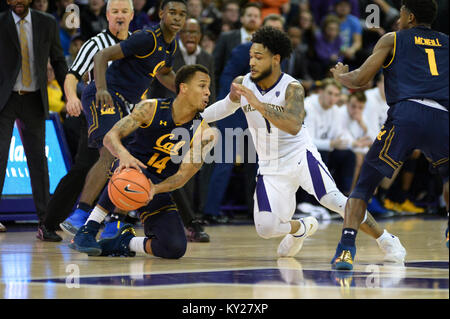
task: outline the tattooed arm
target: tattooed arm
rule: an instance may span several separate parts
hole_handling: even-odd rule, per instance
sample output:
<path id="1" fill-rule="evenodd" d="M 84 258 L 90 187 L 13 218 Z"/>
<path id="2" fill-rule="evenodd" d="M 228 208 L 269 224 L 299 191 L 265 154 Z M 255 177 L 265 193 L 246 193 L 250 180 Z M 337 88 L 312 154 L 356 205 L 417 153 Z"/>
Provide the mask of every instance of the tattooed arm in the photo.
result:
<path id="1" fill-rule="evenodd" d="M 209 153 L 216 143 L 218 138 L 218 130 L 209 126 L 207 123 L 203 122 L 200 128 L 201 134 L 195 135 L 191 146 L 188 153 L 184 157 L 182 162 L 177 172 L 160 183 L 153 186 L 154 192 L 155 194 L 169 192 L 182 187 L 189 181 L 191 177 L 195 175 L 202 166 L 206 155 Z"/>
<path id="2" fill-rule="evenodd" d="M 240 84 L 233 84 L 235 90 L 237 94 L 244 96 L 252 107 L 257 110 L 271 123 L 278 128 L 290 134 L 295 135 L 300 131 L 305 116 L 304 105 L 304 90 L 302 85 L 297 82 L 291 82 L 288 86 L 285 93 L 285 107 L 282 109 L 276 109 L 270 106 L 269 104 L 260 102 L 251 90 Z"/>
<path id="3" fill-rule="evenodd" d="M 156 105 L 155 100 L 143 100 L 136 105 L 131 114 L 128 115 L 117 122 L 105 136 L 103 142 L 104 146 L 110 151 L 112 155 L 116 157 L 120 160 L 120 164 L 116 171 L 117 172 L 125 168 L 133 167 L 141 171 L 140 167 L 145 168 L 147 166 L 137 159 L 133 157 L 123 145 L 121 141 L 122 139 L 132 133 L 142 125 L 151 121 L 154 114 Z"/>

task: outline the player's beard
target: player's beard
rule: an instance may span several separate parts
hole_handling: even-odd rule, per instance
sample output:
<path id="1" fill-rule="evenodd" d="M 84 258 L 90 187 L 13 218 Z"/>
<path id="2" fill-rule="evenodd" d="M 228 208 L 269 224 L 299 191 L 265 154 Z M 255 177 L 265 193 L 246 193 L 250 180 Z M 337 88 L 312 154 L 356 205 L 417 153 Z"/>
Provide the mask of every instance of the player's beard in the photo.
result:
<path id="1" fill-rule="evenodd" d="M 255 83 L 257 83 L 263 80 L 272 74 L 272 65 L 270 65 L 270 67 L 263 71 L 262 71 L 260 75 L 256 77 L 250 77 L 251 80 Z"/>

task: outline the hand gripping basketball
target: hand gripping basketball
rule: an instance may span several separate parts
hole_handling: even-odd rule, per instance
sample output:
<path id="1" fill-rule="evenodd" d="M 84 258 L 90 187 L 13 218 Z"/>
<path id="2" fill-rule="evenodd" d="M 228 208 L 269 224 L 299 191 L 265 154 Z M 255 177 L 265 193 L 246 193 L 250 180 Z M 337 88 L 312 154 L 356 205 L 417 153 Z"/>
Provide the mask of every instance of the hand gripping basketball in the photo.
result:
<path id="1" fill-rule="evenodd" d="M 115 172 L 108 184 L 108 195 L 113 204 L 118 208 L 125 211 L 135 210 L 146 205 L 153 197 L 153 185 L 149 179 L 141 172 L 133 168 L 126 168 L 118 172 Z"/>

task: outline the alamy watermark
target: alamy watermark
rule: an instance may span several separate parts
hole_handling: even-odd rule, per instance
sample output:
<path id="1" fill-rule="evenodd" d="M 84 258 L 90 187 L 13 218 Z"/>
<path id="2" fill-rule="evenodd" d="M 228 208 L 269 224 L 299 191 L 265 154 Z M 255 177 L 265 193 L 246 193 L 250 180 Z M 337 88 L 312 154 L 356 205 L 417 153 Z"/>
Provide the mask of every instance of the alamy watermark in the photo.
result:
<path id="1" fill-rule="evenodd" d="M 78 265 L 76 264 L 70 264 L 66 266 L 66 273 L 68 273 L 68 275 L 66 278 L 66 287 L 69 288 L 80 288 L 80 269 Z"/>
<path id="2" fill-rule="evenodd" d="M 80 8 L 75 4 L 69 4 L 66 8 L 65 13 L 66 11 L 65 18 L 65 24 L 68 29 L 76 29 L 80 28 Z"/>
<path id="3" fill-rule="evenodd" d="M 370 29 L 373 28 L 380 28 L 380 8 L 378 5 L 374 4 L 370 4 L 366 6 L 365 11 L 365 12 L 370 14 L 365 18 L 365 24 L 366 28 Z"/>

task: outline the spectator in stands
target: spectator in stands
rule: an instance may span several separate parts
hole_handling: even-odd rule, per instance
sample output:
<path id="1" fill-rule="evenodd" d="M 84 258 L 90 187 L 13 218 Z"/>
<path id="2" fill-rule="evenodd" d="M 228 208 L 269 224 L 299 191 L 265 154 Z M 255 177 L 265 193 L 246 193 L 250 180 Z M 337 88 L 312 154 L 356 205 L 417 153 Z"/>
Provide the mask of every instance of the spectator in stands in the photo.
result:
<path id="1" fill-rule="evenodd" d="M 130 24 L 129 29 L 130 33 L 143 28 L 146 26 L 150 26 L 152 24 L 148 15 L 143 9 L 146 3 L 146 0 L 133 0 L 134 11 L 134 15 L 133 19 Z"/>
<path id="2" fill-rule="evenodd" d="M 59 33 L 61 44 L 66 60 L 69 58 L 70 54 L 69 50 L 72 37 L 77 33 L 77 29 L 73 27 L 70 23 L 66 22 L 71 19 L 70 18 L 71 12 L 65 12 L 59 21 Z"/>
<path id="3" fill-rule="evenodd" d="M 323 18 L 334 11 L 334 4 L 340 0 L 310 0 L 309 3 L 310 9 L 313 14 L 315 20 L 319 25 L 323 19 Z M 359 18 L 360 13 L 359 10 L 359 0 L 347 0 L 351 5 L 351 14 Z"/>
<path id="4" fill-rule="evenodd" d="M 221 26 L 222 25 L 221 20 L 222 15 L 220 11 L 217 7 L 215 1 L 211 0 L 203 0 L 203 10 L 201 14 L 200 21 L 203 26 L 202 34 L 208 31 L 218 34 L 220 34 Z M 237 13 L 237 20 L 239 20 L 239 16 Z"/>
<path id="5" fill-rule="evenodd" d="M 62 17 L 66 11 L 67 6 L 73 4 L 74 4 L 74 0 L 56 0 L 56 11 L 55 11 L 52 13 L 55 18 L 56 18 L 58 22 Z"/>
<path id="6" fill-rule="evenodd" d="M 86 38 L 84 39 L 90 38 L 96 35 L 102 31 L 108 28 L 108 22 L 106 18 L 105 9 L 105 0 L 89 0 L 89 5 L 86 9 L 81 12 L 81 22 L 80 26 L 81 34 Z"/>
<path id="7" fill-rule="evenodd" d="M 287 61 L 284 71 L 300 81 L 302 84 L 306 92 L 309 92 L 309 90 L 313 84 L 313 80 L 309 72 L 308 66 L 309 64 L 309 59 L 307 53 L 307 46 L 302 43 L 302 31 L 299 27 L 295 26 L 289 26 L 287 32 L 292 44 L 293 50 L 291 55 Z"/>
<path id="8" fill-rule="evenodd" d="M 336 124 L 341 131 L 337 134 L 348 143 L 347 149 L 341 151 L 337 150 L 330 153 L 329 162 L 331 166 L 330 170 L 334 177 L 340 190 L 347 196 L 356 182 L 365 155 L 373 142 L 368 127 L 369 118 L 364 116 L 364 110 L 367 99 L 363 91 L 358 91 L 350 94 L 347 105 L 339 108 L 339 116 L 336 120 Z M 354 158 L 353 167 L 348 163 L 348 158 Z"/>
<path id="9" fill-rule="evenodd" d="M 375 139 L 378 133 L 381 129 L 383 125 L 387 118 L 387 114 L 389 107 L 386 101 L 384 86 L 384 76 L 381 71 L 374 79 L 376 86 L 373 88 L 366 90 L 365 92 L 367 99 L 366 106 L 364 110 L 364 116 L 371 119 L 368 121 L 368 125 L 369 133 L 372 139 Z"/>
<path id="10" fill-rule="evenodd" d="M 218 86 L 218 79 L 219 79 L 223 69 L 229 58 L 233 49 L 238 45 L 245 42 L 249 42 L 251 39 L 251 35 L 261 26 L 261 15 L 260 6 L 255 3 L 249 3 L 243 8 L 240 20 L 243 26 L 240 29 L 227 32 L 221 34 L 217 41 L 213 52 L 215 69 L 216 89 Z"/>
<path id="11" fill-rule="evenodd" d="M 32 7 L 34 9 L 43 12 L 48 12 L 48 9 L 49 5 L 48 0 L 33 0 Z"/>
<path id="12" fill-rule="evenodd" d="M 212 55 L 214 50 L 216 38 L 215 34 L 212 32 L 207 30 L 203 35 L 201 40 L 200 45 L 204 51 Z"/>
<path id="13" fill-rule="evenodd" d="M 72 64 L 76 57 L 84 42 L 83 38 L 80 33 L 75 33 L 72 37 L 70 42 L 69 51 L 69 55 L 66 59 L 67 63 L 67 65 L 72 65 Z"/>
<path id="14" fill-rule="evenodd" d="M 343 42 L 340 36 L 339 27 L 340 29 L 340 20 L 334 15 L 329 15 L 321 22 L 321 31 L 316 33 L 315 44 L 315 52 L 317 60 L 314 65 L 314 70 L 315 78 L 318 79 L 326 77 L 331 66 L 343 61 L 343 57 L 340 53 Z"/>
<path id="15" fill-rule="evenodd" d="M 327 165 L 327 158 L 329 153 L 335 149 L 342 150 L 347 147 L 347 142 L 340 138 L 336 138 L 340 130 L 336 125 L 335 120 L 338 116 L 339 109 L 336 105 L 341 93 L 341 86 L 334 79 L 328 78 L 322 81 L 318 94 L 314 94 L 306 97 L 304 102 L 306 114 L 305 123 L 309 133 L 322 156 L 322 158 Z"/>
<path id="16" fill-rule="evenodd" d="M 203 9 L 203 7 L 202 0 L 188 0 L 187 3 L 187 11 L 188 17 L 196 19 L 198 21 L 200 21 L 201 16 Z"/>
<path id="17" fill-rule="evenodd" d="M 217 34 L 218 36 L 221 32 L 225 32 L 240 28 L 240 24 L 239 18 L 240 6 L 238 0 L 229 0 L 223 5 L 222 16 L 221 27 L 218 33 Z"/>
<path id="18" fill-rule="evenodd" d="M 361 61 L 362 57 L 357 56 L 357 52 L 362 48 L 362 27 L 360 22 L 357 16 L 351 14 L 354 4 L 349 0 L 335 0 L 335 11 L 340 21 L 340 36 L 342 40 L 342 46 L 341 50 L 343 55 L 345 59 L 345 63 L 348 64 L 351 69 L 358 65 L 362 64 Z"/>
<path id="19" fill-rule="evenodd" d="M 290 0 L 250 0 L 250 2 L 254 2 L 262 4 L 261 11 L 261 16 L 263 20 L 266 17 L 270 14 L 278 14 L 283 15 L 288 13 L 290 8 Z"/>
<path id="20" fill-rule="evenodd" d="M 61 121 L 63 121 L 65 114 L 65 103 L 62 98 L 63 94 L 61 88 L 56 80 L 53 68 L 49 60 L 47 64 L 47 89 L 49 104 L 49 112 L 55 112 L 60 114 Z"/>
<path id="21" fill-rule="evenodd" d="M 299 26 L 302 31 L 302 43 L 306 44 L 309 48 L 314 49 L 314 43 L 316 31 L 316 27 L 314 19 L 312 13 L 309 11 L 301 11 L 299 15 Z"/>

